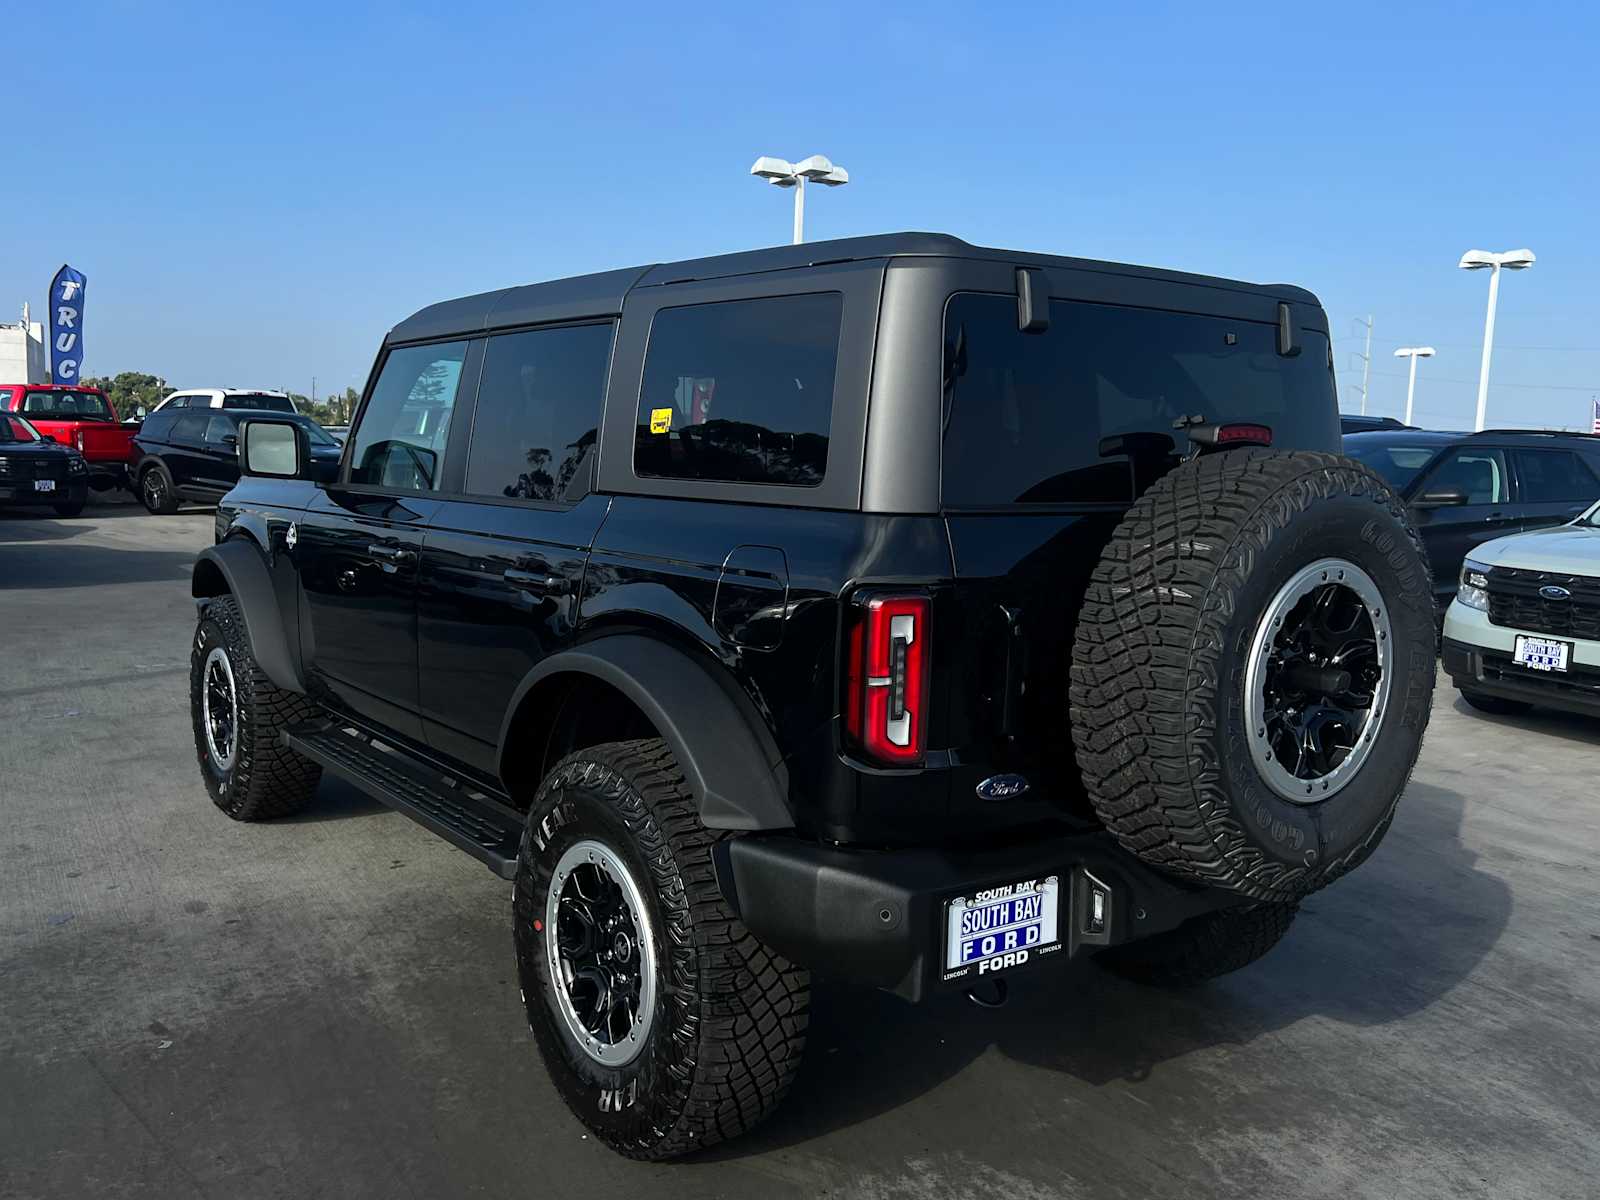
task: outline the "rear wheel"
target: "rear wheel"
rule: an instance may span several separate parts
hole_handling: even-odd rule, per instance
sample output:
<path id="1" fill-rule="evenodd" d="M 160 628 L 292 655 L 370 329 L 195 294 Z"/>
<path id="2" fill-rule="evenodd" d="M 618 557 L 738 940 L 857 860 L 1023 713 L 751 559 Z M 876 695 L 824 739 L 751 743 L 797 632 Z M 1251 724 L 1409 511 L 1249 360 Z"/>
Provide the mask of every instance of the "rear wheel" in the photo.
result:
<path id="1" fill-rule="evenodd" d="M 549 1072 L 572 1111 L 602 1142 L 630 1158 L 666 1159 L 741 1134 L 770 1113 L 786 1093 L 802 1056 L 808 1012 L 809 975 L 760 944 L 735 916 L 719 889 L 710 853 L 721 836 L 704 829 L 675 758 L 661 740 L 651 739 L 590 747 L 566 758 L 549 773 L 529 811 L 514 889 L 514 940 L 527 1015 Z"/>
<path id="2" fill-rule="evenodd" d="M 140 477 L 138 492 L 141 501 L 151 514 L 166 515 L 175 512 L 178 506 L 178 500 L 171 480 L 164 468 L 157 463 L 145 468 Z"/>
<path id="3" fill-rule="evenodd" d="M 1189 920 L 1175 930 L 1106 950 L 1096 955 L 1095 962 L 1129 979 L 1156 986 L 1187 987 L 1235 971 L 1261 958 L 1287 934 L 1298 907 L 1293 903 L 1264 903 L 1217 910 Z"/>
<path id="4" fill-rule="evenodd" d="M 1332 454 L 1250 449 L 1205 456 L 1178 466 L 1149 489 L 1120 524 L 1095 571 L 1079 618 L 1073 652 L 1070 721 L 1087 792 L 1102 821 L 1124 846 L 1154 866 L 1261 900 L 1291 901 L 1325 885 L 1366 858 L 1383 835 L 1420 750 L 1434 684 L 1434 613 L 1429 572 L 1397 496 L 1375 473 Z"/>
<path id="5" fill-rule="evenodd" d="M 282 744 L 281 733 L 289 725 L 315 716 L 315 708 L 304 696 L 276 688 L 255 663 L 239 606 L 231 595 L 210 599 L 203 612 L 191 651 L 191 707 L 196 752 L 207 790 L 216 805 L 235 820 L 252 821 L 289 815 L 303 808 L 316 791 L 322 768 Z"/>
<path id="6" fill-rule="evenodd" d="M 1470 706 L 1485 713 L 1495 715 L 1519 715 L 1528 712 L 1533 706 L 1530 702 L 1494 696 L 1458 687 L 1461 696 Z"/>

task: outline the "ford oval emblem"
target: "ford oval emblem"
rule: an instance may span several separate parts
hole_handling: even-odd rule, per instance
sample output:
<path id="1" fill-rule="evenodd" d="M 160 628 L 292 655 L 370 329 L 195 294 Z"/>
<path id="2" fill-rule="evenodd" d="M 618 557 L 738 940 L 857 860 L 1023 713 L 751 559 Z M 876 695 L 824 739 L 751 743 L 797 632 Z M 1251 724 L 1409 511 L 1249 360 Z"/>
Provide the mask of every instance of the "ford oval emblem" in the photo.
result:
<path id="1" fill-rule="evenodd" d="M 980 798 L 989 801 L 996 801 L 1016 798 L 1026 793 L 1030 786 L 1028 781 L 1024 776 L 1016 774 L 1002 774 L 987 778 L 977 785 L 975 791 Z"/>
<path id="2" fill-rule="evenodd" d="M 1569 589 L 1556 585 L 1544 585 L 1539 590 L 1540 596 L 1547 600 L 1557 601 L 1570 599 L 1571 593 Z"/>

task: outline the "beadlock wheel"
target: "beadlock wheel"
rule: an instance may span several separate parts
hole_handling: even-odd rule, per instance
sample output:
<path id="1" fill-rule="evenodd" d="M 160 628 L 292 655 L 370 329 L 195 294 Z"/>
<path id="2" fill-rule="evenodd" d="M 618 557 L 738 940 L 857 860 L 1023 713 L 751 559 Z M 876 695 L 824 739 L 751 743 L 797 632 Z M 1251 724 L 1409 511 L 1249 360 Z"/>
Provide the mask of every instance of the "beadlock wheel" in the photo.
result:
<path id="1" fill-rule="evenodd" d="M 203 667 L 202 702 L 202 722 L 207 748 L 215 769 L 223 775 L 233 767 L 237 748 L 238 708 L 237 692 L 231 664 L 224 646 L 217 646 L 210 650 Z"/>
<path id="2" fill-rule="evenodd" d="M 1340 558 L 1324 558 L 1308 564 L 1280 587 L 1255 628 L 1244 684 L 1246 709 L 1253 753 L 1262 778 L 1277 795 L 1298 804 L 1316 804 L 1335 795 L 1354 778 L 1375 745 L 1388 701 L 1392 631 L 1386 605 L 1374 579 L 1357 565 Z"/>
<path id="3" fill-rule="evenodd" d="M 647 1042 L 653 1017 L 657 973 L 651 923 L 639 886 L 621 859 L 601 842 L 585 839 L 569 847 L 555 866 L 545 908 L 545 939 L 556 1006 L 570 1033 L 590 1059 L 607 1067 L 620 1067 L 634 1060 Z"/>

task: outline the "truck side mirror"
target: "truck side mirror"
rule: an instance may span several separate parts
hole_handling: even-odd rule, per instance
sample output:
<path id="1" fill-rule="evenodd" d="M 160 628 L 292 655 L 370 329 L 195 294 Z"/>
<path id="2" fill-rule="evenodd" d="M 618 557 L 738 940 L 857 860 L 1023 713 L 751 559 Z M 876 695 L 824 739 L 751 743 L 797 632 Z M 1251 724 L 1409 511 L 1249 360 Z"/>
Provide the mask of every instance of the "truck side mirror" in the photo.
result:
<path id="1" fill-rule="evenodd" d="M 305 431 L 293 422 L 266 418 L 250 418 L 241 422 L 239 435 L 240 465 L 242 475 L 272 478 L 307 478 L 310 459 L 309 444 Z"/>

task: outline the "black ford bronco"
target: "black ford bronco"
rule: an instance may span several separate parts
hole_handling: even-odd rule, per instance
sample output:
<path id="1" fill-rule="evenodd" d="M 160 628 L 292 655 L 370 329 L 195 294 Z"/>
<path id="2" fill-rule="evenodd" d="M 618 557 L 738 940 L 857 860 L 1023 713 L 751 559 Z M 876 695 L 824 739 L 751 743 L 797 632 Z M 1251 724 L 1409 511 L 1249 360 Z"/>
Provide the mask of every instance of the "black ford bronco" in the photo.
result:
<path id="1" fill-rule="evenodd" d="M 952 989 L 995 1004 L 1012 979 L 1084 959 L 1155 984 L 1195 982 L 1251 963 L 1285 935 L 1299 900 L 1365 860 L 1387 829 L 1421 745 L 1435 678 L 1430 577 L 1398 498 L 1378 475 L 1342 456 L 1326 315 L 1307 291 L 975 246 L 945 236 L 904 234 L 777 248 L 500 290 L 426 307 L 387 335 L 338 465 L 314 457 L 303 426 L 262 413 L 240 427 L 241 482 L 217 508 L 216 544 L 198 556 L 191 694 L 199 765 L 216 805 L 243 822 L 289 814 L 312 801 L 322 771 L 343 777 L 481 860 L 513 885 L 513 939 L 528 1018 L 552 1078 L 583 1124 L 624 1155 L 662 1159 L 742 1133 L 777 1106 L 801 1061 L 811 972 L 861 981 L 915 1001 Z"/>

